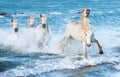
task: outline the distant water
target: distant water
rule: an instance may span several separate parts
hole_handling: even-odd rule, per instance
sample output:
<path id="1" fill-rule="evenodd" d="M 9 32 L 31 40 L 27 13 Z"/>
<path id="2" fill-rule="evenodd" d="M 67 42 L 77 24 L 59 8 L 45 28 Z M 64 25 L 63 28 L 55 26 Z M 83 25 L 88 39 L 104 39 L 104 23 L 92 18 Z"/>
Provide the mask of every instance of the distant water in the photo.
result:
<path id="1" fill-rule="evenodd" d="M 8 16 L 0 16 L 0 77 L 14 77 L 18 76 L 31 77 L 119 77 L 120 75 L 120 42 L 119 44 L 120 38 L 120 1 L 118 0 L 66 0 L 60 1 L 62 0 L 36 0 L 38 1 L 32 0 L 0 0 L 0 12 L 5 12 L 12 15 Z M 75 42 L 77 41 L 72 41 L 72 43 L 65 48 L 65 52 L 61 54 L 57 54 L 60 53 L 54 48 L 56 48 L 56 44 L 63 38 L 66 25 L 68 23 L 74 20 L 79 22 L 81 14 L 77 14 L 77 12 L 79 12 L 81 8 L 90 8 L 91 10 L 90 18 L 90 22 L 94 27 L 95 37 L 99 40 L 103 47 L 104 53 L 103 55 L 99 55 L 97 46 L 93 43 L 92 47 L 88 48 L 88 53 L 90 61 L 94 63 L 96 65 L 94 66 L 89 66 L 83 58 L 83 52 L 81 43 Z M 40 23 L 39 15 L 40 13 L 44 13 L 48 15 L 48 22 L 51 29 L 51 33 L 50 34 L 51 38 L 47 38 L 49 39 L 49 43 L 45 43 L 45 46 L 41 49 L 42 48 L 37 48 L 35 39 L 33 31 L 28 29 L 27 26 L 27 22 L 28 16 L 35 16 L 36 20 L 36 24 L 39 25 Z M 19 22 L 19 32 L 16 36 L 13 32 L 10 25 L 10 20 L 12 19 L 17 19 Z"/>

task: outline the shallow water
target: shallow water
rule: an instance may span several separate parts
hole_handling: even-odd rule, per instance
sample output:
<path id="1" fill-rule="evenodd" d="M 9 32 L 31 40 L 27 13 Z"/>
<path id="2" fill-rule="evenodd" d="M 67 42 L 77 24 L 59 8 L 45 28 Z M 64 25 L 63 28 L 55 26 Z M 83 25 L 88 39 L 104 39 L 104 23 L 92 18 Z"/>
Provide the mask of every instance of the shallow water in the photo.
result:
<path id="1" fill-rule="evenodd" d="M 65 0 L 63 1 L 59 0 L 53 1 L 55 0 L 47 0 L 46 2 L 43 0 L 38 1 L 32 0 L 27 1 L 21 0 L 9 0 L 9 2 L 6 0 L 1 0 L 0 3 L 0 12 L 6 12 L 12 15 L 10 16 L 0 16 L 0 77 L 14 77 L 18 76 L 31 77 L 119 77 L 120 73 L 120 42 L 119 44 L 120 38 L 120 18 L 119 14 L 120 12 L 120 1 L 118 0 L 83 0 L 85 1 L 79 0 Z M 65 49 L 65 50 L 66 51 L 61 54 L 56 50 L 57 43 L 63 38 L 65 29 L 67 23 L 74 20 L 79 21 L 81 15 L 76 13 L 82 8 L 91 8 L 90 23 L 94 26 L 94 30 L 95 36 L 99 41 L 103 47 L 104 53 L 103 55 L 99 55 L 98 49 L 96 45 L 94 44 L 89 48 L 88 49 L 89 60 L 94 64 L 94 66 L 90 66 L 83 57 L 82 45 L 79 43 L 73 40 L 70 45 L 68 44 Z M 28 29 L 27 26 L 27 20 L 28 16 L 32 15 L 35 16 L 37 25 L 40 24 L 39 14 L 44 13 L 48 15 L 48 22 L 51 29 L 51 33 L 50 34 L 51 38 L 47 38 L 49 39 L 49 43 L 45 43 L 45 45 L 42 49 L 37 47 L 33 31 Z M 13 19 L 17 19 L 19 22 L 19 31 L 17 35 L 14 34 L 12 30 L 10 24 L 10 20 Z"/>

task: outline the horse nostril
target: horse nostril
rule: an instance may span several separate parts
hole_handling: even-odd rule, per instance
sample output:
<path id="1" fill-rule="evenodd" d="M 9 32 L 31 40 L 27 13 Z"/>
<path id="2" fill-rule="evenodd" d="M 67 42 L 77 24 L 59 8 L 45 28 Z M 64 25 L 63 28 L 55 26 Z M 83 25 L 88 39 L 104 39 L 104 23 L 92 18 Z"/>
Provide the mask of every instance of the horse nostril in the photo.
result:
<path id="1" fill-rule="evenodd" d="M 15 28 L 14 31 L 17 32 L 18 32 L 18 28 Z"/>
<path id="2" fill-rule="evenodd" d="M 87 11 L 86 14 L 90 14 L 90 11 Z"/>
<path id="3" fill-rule="evenodd" d="M 92 44 L 87 44 L 88 47 L 92 46 L 90 45 Z"/>
<path id="4" fill-rule="evenodd" d="M 30 27 L 33 27 L 35 25 L 31 24 Z"/>
<path id="5" fill-rule="evenodd" d="M 42 27 L 45 28 L 46 26 L 46 24 L 42 24 Z"/>

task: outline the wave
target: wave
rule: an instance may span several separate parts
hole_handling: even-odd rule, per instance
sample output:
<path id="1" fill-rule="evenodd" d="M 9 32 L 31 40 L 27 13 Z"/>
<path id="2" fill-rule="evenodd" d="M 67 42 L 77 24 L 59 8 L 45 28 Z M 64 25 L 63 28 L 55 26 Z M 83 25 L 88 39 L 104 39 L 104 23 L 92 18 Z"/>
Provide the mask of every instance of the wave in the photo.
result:
<path id="1" fill-rule="evenodd" d="M 0 46 L 1 44 L 0 48 L 7 49 L 7 48 L 13 50 L 17 50 L 17 52 L 25 53 L 38 52 L 53 53 L 57 53 L 56 46 L 59 41 L 63 38 L 64 34 L 58 33 L 52 33 L 51 31 L 50 37 L 52 38 L 48 38 L 50 42 L 46 43 L 45 44 L 44 48 L 41 48 L 43 49 L 37 47 L 36 39 L 35 38 L 34 34 L 34 30 L 30 30 L 26 28 L 22 27 L 21 27 L 19 32 L 17 33 L 19 34 L 15 34 L 15 33 L 10 30 L 12 29 L 0 29 L 0 37 L 3 37 L 1 38 L 0 39 Z M 119 41 L 119 37 L 118 39 L 115 38 L 119 36 L 119 27 L 118 30 L 113 30 L 113 28 L 107 28 L 109 29 L 105 28 L 107 29 L 107 33 L 106 30 L 104 28 L 96 27 L 94 33 L 95 31 L 95 37 L 99 40 L 102 45 L 104 50 L 107 51 L 109 50 L 112 51 L 111 48 L 115 48 L 120 46 L 120 44 L 116 41 Z M 69 51 L 69 54 L 77 54 L 82 52 L 82 48 L 82 44 L 77 42 L 78 41 L 72 40 L 71 41 L 65 48 L 65 51 L 67 51 L 63 53 L 67 54 Z M 93 44 L 93 46 L 88 49 L 91 51 L 93 50 L 98 51 L 98 49 L 97 49 L 95 44 Z M 99 52 L 95 52 L 95 54 L 97 53 Z M 81 52 L 79 52 L 80 50 Z M 69 49 L 70 48 L 72 49 Z"/>
<path id="2" fill-rule="evenodd" d="M 52 36 L 48 44 L 47 43 L 43 49 L 37 48 L 37 47 L 34 36 L 34 34 L 33 30 L 30 30 L 25 28 L 21 28 L 19 33 L 17 35 L 12 32 L 11 29 L 7 29 L 7 30 L 0 29 L 0 37 L 3 37 L 1 38 L 0 39 L 0 43 L 3 47 L 13 47 L 9 49 L 15 50 L 19 53 L 30 53 L 30 55 L 36 56 L 36 55 L 32 53 L 49 53 L 53 54 L 58 53 L 58 55 L 53 55 L 53 57 L 51 58 L 47 55 L 43 55 L 43 56 L 38 55 L 38 57 L 34 59 L 33 57 L 31 58 L 30 59 L 27 55 L 28 60 L 22 61 L 23 65 L 18 66 L 15 68 L 0 73 L 0 75 L 4 76 L 5 77 L 26 76 L 27 76 L 31 74 L 36 75 L 36 74 L 40 74 L 54 70 L 67 69 L 74 69 L 83 68 L 90 65 L 95 65 L 107 63 L 115 64 L 116 65 L 112 67 L 116 69 L 116 70 L 120 70 L 115 68 L 120 68 L 119 63 L 120 63 L 119 59 L 120 59 L 119 55 L 120 55 L 119 49 L 117 50 L 115 50 L 117 45 L 118 46 L 119 46 L 117 42 L 116 44 L 116 35 L 117 37 L 119 33 L 120 32 L 112 29 L 114 28 L 108 28 L 105 29 L 100 27 L 96 27 L 95 31 L 95 37 L 99 40 L 103 47 L 104 53 L 103 55 L 99 55 L 98 52 L 99 52 L 98 49 L 95 44 L 90 48 L 88 48 L 88 54 L 89 60 L 84 59 L 83 56 L 83 52 L 81 44 L 74 40 L 70 41 L 72 42 L 66 46 L 65 50 L 66 51 L 61 54 L 54 48 L 56 48 L 56 44 L 64 37 L 61 37 L 62 34 L 51 34 Z M 9 53 L 9 50 L 8 51 Z M 47 57 L 48 56 L 48 59 Z M 116 64 L 117 63 L 119 64 Z"/>
<path id="3" fill-rule="evenodd" d="M 14 68 L 19 65 L 21 64 L 17 62 L 12 61 L 14 62 L 10 61 L 0 61 L 0 72 L 2 72 L 12 68 Z"/>
<path id="4" fill-rule="evenodd" d="M 10 77 L 11 75 L 11 77 L 18 76 L 27 76 L 31 74 L 34 75 L 41 74 L 45 72 L 49 72 L 53 70 L 69 69 L 75 69 L 82 68 L 90 65 L 85 61 L 87 60 L 83 59 L 82 60 L 82 56 L 77 56 L 79 57 L 74 56 L 70 56 L 68 57 L 60 58 L 56 58 L 53 60 L 49 60 L 45 61 L 47 60 L 41 61 L 40 60 L 34 61 L 30 61 L 24 64 L 24 66 L 18 66 L 17 68 L 10 70 L 9 70 L 5 72 L 0 73 L 1 75 L 2 73 L 4 77 L 6 77 L 6 75 Z M 99 56 L 90 58 L 90 61 L 94 62 L 95 65 L 107 63 L 111 63 L 114 64 L 114 62 L 118 61 L 120 58 L 112 56 L 111 57 L 113 58 L 109 59 L 110 56 L 108 55 L 102 55 L 104 56 Z M 80 59 L 77 59 L 78 58 Z"/>
<path id="5" fill-rule="evenodd" d="M 0 43 L 1 45 L 8 46 L 12 46 L 13 49 L 23 50 L 32 43 L 34 43 L 32 44 L 34 48 L 35 45 L 34 44 L 35 44 L 34 41 L 34 35 L 33 37 L 32 32 L 26 29 L 20 30 L 21 31 L 17 34 L 15 34 L 15 33 L 10 30 L 12 29 L 7 29 L 9 30 L 4 31 L 6 30 L 0 30 L 1 34 L 0 37 L 2 37 L 0 40 L 1 40 Z"/>
<path id="6" fill-rule="evenodd" d="M 4 16 L 0 16 L 0 18 L 4 18 Z"/>
<path id="7" fill-rule="evenodd" d="M 19 13 L 11 15 L 14 17 L 17 16 L 17 17 L 22 16 L 27 16 L 27 14 L 22 13 Z"/>
<path id="8" fill-rule="evenodd" d="M 52 12 L 48 14 L 55 15 L 60 15 L 64 13 L 61 12 Z"/>
<path id="9" fill-rule="evenodd" d="M 105 11 L 101 10 L 100 10 L 93 12 L 93 14 L 98 15 L 103 15 L 107 16 L 107 14 L 111 14 L 109 15 L 114 14 L 118 14 L 119 12 L 115 10 L 109 10 Z"/>

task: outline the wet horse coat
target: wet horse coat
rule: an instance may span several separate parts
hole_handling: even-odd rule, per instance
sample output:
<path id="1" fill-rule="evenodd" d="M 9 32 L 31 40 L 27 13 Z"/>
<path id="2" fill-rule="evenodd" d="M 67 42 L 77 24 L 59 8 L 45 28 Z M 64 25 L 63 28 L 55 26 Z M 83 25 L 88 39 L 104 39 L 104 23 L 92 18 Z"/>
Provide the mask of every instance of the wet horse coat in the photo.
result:
<path id="1" fill-rule="evenodd" d="M 18 31 L 18 21 L 16 20 L 11 20 L 10 23 L 12 27 L 14 32 L 17 33 Z"/>
<path id="2" fill-rule="evenodd" d="M 32 16 L 31 15 L 28 19 L 28 26 L 29 28 L 34 27 L 35 27 L 35 18 Z"/>
<path id="3" fill-rule="evenodd" d="M 81 22 L 79 22 L 73 21 L 68 24 L 67 24 L 65 32 L 65 36 L 59 43 L 59 48 L 63 50 L 61 51 L 64 51 L 64 47 L 69 38 L 71 37 L 76 40 L 83 43 L 84 55 L 85 58 L 87 58 L 87 55 L 86 46 L 90 47 L 92 42 L 93 44 L 94 42 L 98 45 L 99 49 L 99 53 L 102 54 L 103 54 L 102 46 L 99 44 L 98 40 L 95 39 L 94 34 L 92 30 L 92 27 L 89 23 L 89 18 L 90 10 L 88 9 L 82 9 L 81 14 L 82 12 Z"/>
<path id="4" fill-rule="evenodd" d="M 48 26 L 47 17 L 45 14 L 40 14 L 41 24 L 36 27 L 35 31 L 35 35 L 38 47 L 41 47 L 43 45 L 43 41 L 44 42 L 46 37 L 49 32 Z"/>

